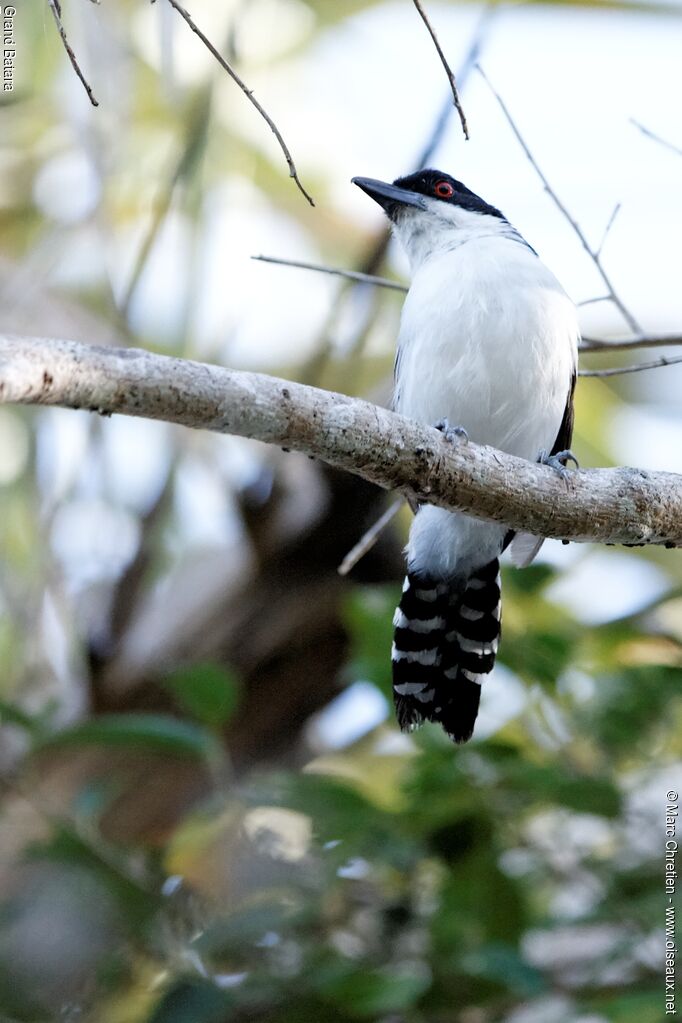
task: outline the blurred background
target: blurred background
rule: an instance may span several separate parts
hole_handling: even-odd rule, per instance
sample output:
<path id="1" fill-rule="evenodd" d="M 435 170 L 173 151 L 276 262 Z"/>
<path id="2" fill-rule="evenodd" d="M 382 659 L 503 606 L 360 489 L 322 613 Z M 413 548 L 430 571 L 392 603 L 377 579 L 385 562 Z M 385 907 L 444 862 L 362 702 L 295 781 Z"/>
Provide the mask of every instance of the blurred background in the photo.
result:
<path id="1" fill-rule="evenodd" d="M 663 1018 L 663 859 L 666 792 L 682 788 L 682 561 L 679 552 L 546 543 L 536 564 L 522 572 L 505 568 L 504 640 L 472 743 L 458 749 L 431 726 L 411 738 L 397 733 L 390 705 L 390 622 L 400 585 L 408 513 L 403 511 L 346 579 L 338 563 L 391 500 L 373 487 L 292 453 L 156 423 L 59 410 L 1 407 L 0 417 L 0 1020 L 105 1023 L 348 1023 L 653 1023 Z M 354 174 L 391 179 L 427 163 L 452 173 L 506 213 L 581 305 L 584 334 L 609 340 L 631 332 L 606 292 L 593 261 L 549 197 L 474 64 L 480 60 L 549 180 L 596 250 L 617 203 L 622 204 L 600 255 L 620 297 L 644 332 L 682 331 L 679 230 L 682 207 L 682 9 L 672 2 L 478 5 L 429 1 L 427 9 L 458 79 L 472 138 L 465 142 L 433 44 L 411 3 L 352 0 L 192 0 L 190 13 L 278 123 L 316 208 L 296 188 L 267 125 L 166 0 L 63 0 L 64 28 L 100 106 L 93 108 L 66 57 L 48 4 L 16 0 L 14 91 L 2 94 L 0 146 L 0 330 L 151 350 L 269 372 L 387 402 L 402 295 L 394 291 L 249 259 L 260 253 L 407 279 L 404 258 L 388 240 L 379 209 L 349 183 Z M 648 372 L 579 381 L 574 449 L 584 466 L 624 464 L 682 472 L 682 364 Z M 585 356 L 583 368 L 628 365 L 651 352 Z"/>

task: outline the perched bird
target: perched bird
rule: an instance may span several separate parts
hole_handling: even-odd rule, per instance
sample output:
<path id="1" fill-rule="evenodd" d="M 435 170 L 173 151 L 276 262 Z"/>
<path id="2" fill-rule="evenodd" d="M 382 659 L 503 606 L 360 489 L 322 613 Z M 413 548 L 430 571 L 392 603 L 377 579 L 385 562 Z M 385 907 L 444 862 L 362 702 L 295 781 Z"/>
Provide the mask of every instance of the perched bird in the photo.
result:
<path id="1" fill-rule="evenodd" d="M 579 330 L 575 306 L 535 252 L 499 210 L 444 172 L 426 169 L 388 183 L 358 176 L 352 181 L 383 207 L 410 261 L 411 283 L 402 311 L 395 366 L 394 409 L 407 416 L 439 427 L 451 441 L 484 443 L 525 459 L 543 461 L 563 473 L 570 453 Z M 426 720 L 440 723 L 455 743 L 470 739 L 479 708 L 481 684 L 493 668 L 499 644 L 501 615 L 499 557 L 510 542 L 513 563 L 527 566 L 541 547 L 542 539 L 509 531 L 506 527 L 424 504 L 414 518 L 407 547 L 407 573 L 394 619 L 393 691 L 400 728 L 411 730 Z"/>

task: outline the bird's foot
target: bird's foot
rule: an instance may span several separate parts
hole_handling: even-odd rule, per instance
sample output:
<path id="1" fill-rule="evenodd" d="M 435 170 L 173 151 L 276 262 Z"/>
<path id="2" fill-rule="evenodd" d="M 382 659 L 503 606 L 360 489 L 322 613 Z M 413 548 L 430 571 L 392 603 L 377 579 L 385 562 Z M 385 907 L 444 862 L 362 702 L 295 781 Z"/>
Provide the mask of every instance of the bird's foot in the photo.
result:
<path id="1" fill-rule="evenodd" d="M 538 463 L 551 467 L 563 480 L 567 480 L 570 474 L 566 466 L 568 462 L 573 462 L 576 468 L 580 468 L 578 461 L 571 451 L 567 449 L 553 454 L 549 454 L 543 449 L 538 456 Z"/>
<path id="2" fill-rule="evenodd" d="M 434 424 L 435 428 L 442 433 L 445 439 L 451 443 L 468 443 L 469 437 L 465 428 L 460 425 L 451 426 L 447 418 L 442 418 Z"/>

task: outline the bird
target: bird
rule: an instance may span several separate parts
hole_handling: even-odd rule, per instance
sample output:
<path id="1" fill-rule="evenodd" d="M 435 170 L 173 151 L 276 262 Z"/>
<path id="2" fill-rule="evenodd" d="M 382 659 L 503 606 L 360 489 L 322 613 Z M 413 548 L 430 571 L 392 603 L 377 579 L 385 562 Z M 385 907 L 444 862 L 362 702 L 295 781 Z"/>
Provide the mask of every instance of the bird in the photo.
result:
<path id="1" fill-rule="evenodd" d="M 537 253 L 501 212 L 448 173 L 428 168 L 389 182 L 357 176 L 351 180 L 382 207 L 408 257 L 411 282 L 402 308 L 394 371 L 394 411 L 439 428 L 450 442 L 484 444 L 528 460 L 544 462 L 566 477 L 572 439 L 579 328 L 576 307 Z M 544 539 L 423 503 L 416 509 L 406 549 L 407 571 L 393 623 L 392 667 L 395 710 L 400 728 L 410 732 L 426 721 L 438 723 L 456 744 L 471 739 L 479 709 L 482 685 L 494 666 L 500 640 L 501 618 L 500 554 L 510 545 L 512 562 L 520 568 L 531 563 Z"/>

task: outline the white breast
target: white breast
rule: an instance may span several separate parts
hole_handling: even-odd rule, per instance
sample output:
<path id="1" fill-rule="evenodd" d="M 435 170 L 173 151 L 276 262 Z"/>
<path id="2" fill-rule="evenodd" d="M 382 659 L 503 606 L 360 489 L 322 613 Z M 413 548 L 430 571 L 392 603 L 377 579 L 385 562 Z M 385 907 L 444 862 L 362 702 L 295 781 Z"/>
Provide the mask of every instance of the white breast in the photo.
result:
<path id="1" fill-rule="evenodd" d="M 497 234 L 470 239 L 448 251 L 437 252 L 418 263 L 402 313 L 394 406 L 403 414 L 431 424 L 446 417 L 452 425 L 464 425 L 471 439 L 528 459 L 535 459 L 541 449 L 552 449 L 566 406 L 572 374 L 576 363 L 579 332 L 575 308 L 553 275 L 529 248 L 511 237 Z"/>

